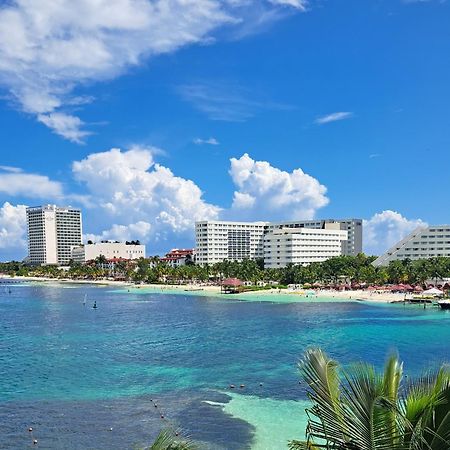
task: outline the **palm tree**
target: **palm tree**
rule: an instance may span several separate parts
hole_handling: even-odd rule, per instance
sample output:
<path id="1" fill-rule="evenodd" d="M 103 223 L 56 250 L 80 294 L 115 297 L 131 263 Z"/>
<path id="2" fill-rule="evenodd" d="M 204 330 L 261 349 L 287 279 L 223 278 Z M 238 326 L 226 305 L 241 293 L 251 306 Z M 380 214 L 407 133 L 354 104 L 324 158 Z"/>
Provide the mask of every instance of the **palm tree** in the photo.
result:
<path id="1" fill-rule="evenodd" d="M 196 446 L 189 440 L 180 441 L 178 435 L 180 434 L 169 429 L 163 429 L 159 434 L 154 442 L 151 446 L 146 448 L 145 450 L 195 450 Z"/>
<path id="2" fill-rule="evenodd" d="M 341 368 L 337 362 L 331 359 L 321 349 L 312 349 L 307 351 L 300 365 L 300 370 L 309 388 L 308 394 L 313 406 L 307 410 L 309 420 L 306 432 L 306 441 L 290 441 L 289 449 L 388 450 L 450 450 L 450 370 L 444 366 L 436 374 L 426 376 L 402 386 L 403 365 L 395 355 L 388 359 L 383 373 L 378 373 L 372 365 L 362 363 L 356 364 L 346 370 Z"/>

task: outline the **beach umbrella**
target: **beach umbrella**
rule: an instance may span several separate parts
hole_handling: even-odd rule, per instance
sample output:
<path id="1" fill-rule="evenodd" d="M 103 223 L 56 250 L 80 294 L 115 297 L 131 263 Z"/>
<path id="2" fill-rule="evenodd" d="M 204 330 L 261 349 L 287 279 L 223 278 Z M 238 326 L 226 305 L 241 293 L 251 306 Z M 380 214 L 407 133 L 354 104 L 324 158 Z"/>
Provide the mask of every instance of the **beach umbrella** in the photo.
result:
<path id="1" fill-rule="evenodd" d="M 224 279 L 221 284 L 224 286 L 230 286 L 235 287 L 243 285 L 243 282 L 240 280 L 236 278 L 226 278 L 228 279 Z"/>
<path id="2" fill-rule="evenodd" d="M 422 292 L 423 290 L 424 289 L 420 286 L 415 286 L 414 289 L 415 292 Z"/>

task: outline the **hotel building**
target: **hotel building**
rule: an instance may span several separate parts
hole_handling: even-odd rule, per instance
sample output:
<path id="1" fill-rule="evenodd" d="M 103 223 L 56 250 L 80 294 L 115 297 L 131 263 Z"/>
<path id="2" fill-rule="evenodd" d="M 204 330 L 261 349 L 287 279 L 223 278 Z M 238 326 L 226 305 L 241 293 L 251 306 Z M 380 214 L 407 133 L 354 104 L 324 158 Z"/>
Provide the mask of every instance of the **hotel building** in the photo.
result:
<path id="1" fill-rule="evenodd" d="M 347 231 L 347 239 L 342 242 L 342 255 L 357 255 L 358 253 L 362 253 L 362 219 L 319 219 L 317 220 L 294 221 L 290 222 L 271 223 L 267 225 L 266 231 L 270 231 L 282 228 L 302 228 L 325 229 L 328 223 L 329 224 L 339 223 L 341 230 Z"/>
<path id="2" fill-rule="evenodd" d="M 71 256 L 74 262 L 83 263 L 93 260 L 102 255 L 108 260 L 115 259 L 133 260 L 134 259 L 145 258 L 145 245 L 115 242 L 100 242 L 98 243 L 84 244 L 72 247 Z"/>
<path id="3" fill-rule="evenodd" d="M 331 227 L 345 232 L 346 238 L 340 241 L 340 254 L 347 255 L 355 255 L 362 252 L 362 219 L 348 219 L 340 220 L 326 219 L 324 220 L 315 220 L 269 223 L 271 222 L 238 222 L 216 221 L 204 221 L 196 222 L 195 229 L 197 258 L 196 262 L 201 265 L 212 264 L 226 260 L 240 261 L 247 259 L 265 258 L 265 246 L 264 242 L 265 236 L 282 229 L 310 229 L 323 230 Z"/>
<path id="4" fill-rule="evenodd" d="M 264 257 L 264 232 L 267 222 L 237 222 L 215 221 L 202 221 L 195 224 L 196 249 L 196 261 L 199 265 L 212 264 L 226 260 L 237 261 L 241 261 L 245 259 L 255 259 Z"/>
<path id="5" fill-rule="evenodd" d="M 28 260 L 31 264 L 38 265 L 68 265 L 71 257 L 71 250 L 73 246 L 81 244 L 82 240 L 82 218 L 80 209 L 68 207 L 58 207 L 55 205 L 43 205 L 45 206 L 31 207 L 26 209 L 28 238 Z"/>
<path id="6" fill-rule="evenodd" d="M 341 230 L 339 223 L 330 223 L 325 225 L 325 229 L 301 228 L 278 228 L 266 234 L 264 238 L 264 264 L 266 268 L 278 268 L 287 266 L 289 264 L 295 264 L 306 265 L 315 262 L 320 262 L 342 254 L 342 243 L 347 240 L 348 236 L 347 231 Z"/>
<path id="7" fill-rule="evenodd" d="M 392 247 L 384 254 L 378 257 L 373 263 L 374 266 L 387 266 L 391 261 L 409 259 L 413 260 L 437 257 L 450 257 L 450 225 L 437 225 L 428 227 L 419 227 Z"/>

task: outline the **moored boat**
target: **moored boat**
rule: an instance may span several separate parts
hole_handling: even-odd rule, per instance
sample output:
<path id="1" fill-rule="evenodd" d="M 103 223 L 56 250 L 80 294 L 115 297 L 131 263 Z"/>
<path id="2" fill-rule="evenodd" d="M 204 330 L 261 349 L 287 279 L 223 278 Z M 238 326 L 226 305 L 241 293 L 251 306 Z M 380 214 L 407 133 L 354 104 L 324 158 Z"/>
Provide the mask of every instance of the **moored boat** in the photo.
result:
<path id="1" fill-rule="evenodd" d="M 450 311 L 450 299 L 446 299 L 448 300 L 444 300 L 438 301 L 438 305 L 439 305 L 441 309 L 449 309 Z"/>

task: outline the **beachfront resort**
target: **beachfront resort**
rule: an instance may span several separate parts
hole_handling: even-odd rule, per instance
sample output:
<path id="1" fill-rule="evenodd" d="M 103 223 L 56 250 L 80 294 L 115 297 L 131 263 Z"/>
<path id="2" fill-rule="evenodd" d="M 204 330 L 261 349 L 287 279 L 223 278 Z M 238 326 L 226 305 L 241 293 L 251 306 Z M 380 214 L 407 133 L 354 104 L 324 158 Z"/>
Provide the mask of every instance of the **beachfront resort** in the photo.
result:
<path id="1" fill-rule="evenodd" d="M 9 263 L 1 266 L 5 276 L 21 276 L 68 280 L 81 282 L 130 283 L 134 285 L 164 285 L 190 292 L 279 294 L 317 296 L 390 302 L 407 301 L 423 302 L 444 297 L 450 287 L 450 226 L 420 227 L 380 257 L 366 256 L 362 253 L 363 222 L 359 219 L 332 219 L 273 223 L 267 222 L 198 221 L 195 225 L 195 248 L 173 249 L 162 256 L 146 256 L 146 246 L 137 241 L 82 242 L 82 213 L 80 209 L 50 205 L 27 208 L 29 256 L 21 263 Z"/>

